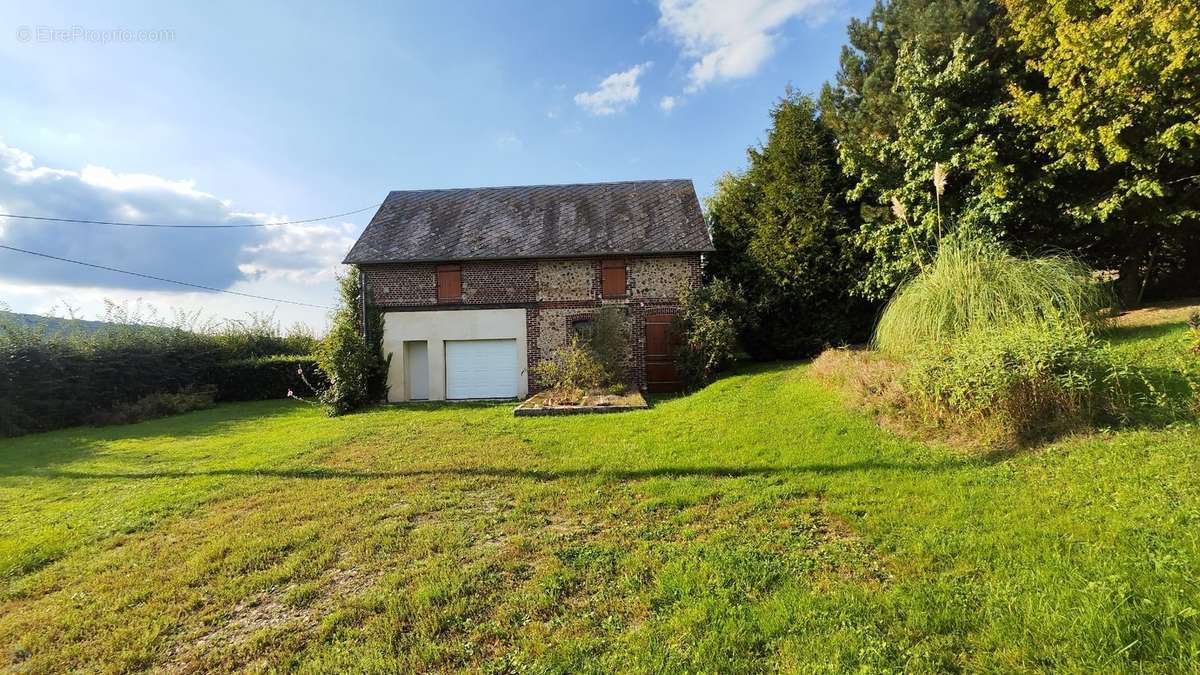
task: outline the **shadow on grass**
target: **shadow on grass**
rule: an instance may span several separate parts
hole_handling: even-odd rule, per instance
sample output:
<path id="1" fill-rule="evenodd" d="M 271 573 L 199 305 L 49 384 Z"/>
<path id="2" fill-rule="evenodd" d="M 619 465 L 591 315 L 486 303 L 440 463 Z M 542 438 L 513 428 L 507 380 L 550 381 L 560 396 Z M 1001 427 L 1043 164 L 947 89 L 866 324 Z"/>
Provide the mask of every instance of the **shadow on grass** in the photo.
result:
<path id="1" fill-rule="evenodd" d="M 924 473 L 960 469 L 979 463 L 968 459 L 948 459 L 936 462 L 914 463 L 868 460 L 838 464 L 823 463 L 792 466 L 760 467 L 666 467 L 630 470 L 593 468 L 550 470 L 486 467 L 433 468 L 392 471 L 363 471 L 319 468 L 299 469 L 219 469 L 195 471 L 93 472 L 46 469 L 38 470 L 0 471 L 0 475 L 90 480 L 184 479 L 202 477 L 258 477 L 311 480 L 384 480 L 427 477 L 471 478 L 476 477 L 525 479 L 537 481 L 551 481 L 580 478 L 606 478 L 614 480 L 638 480 L 654 478 L 733 478 L 806 474 L 835 474 L 871 471 Z"/>

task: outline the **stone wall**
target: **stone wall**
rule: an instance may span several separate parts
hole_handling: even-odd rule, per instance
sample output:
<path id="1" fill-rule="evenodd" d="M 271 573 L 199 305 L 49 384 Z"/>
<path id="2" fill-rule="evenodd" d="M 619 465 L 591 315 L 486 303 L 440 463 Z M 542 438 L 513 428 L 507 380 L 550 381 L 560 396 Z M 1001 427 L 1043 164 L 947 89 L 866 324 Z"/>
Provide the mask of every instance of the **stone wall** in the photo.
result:
<path id="1" fill-rule="evenodd" d="M 601 298 L 601 258 L 462 262 L 463 299 L 456 307 L 525 307 L 528 365 L 530 369 L 544 356 L 567 344 L 572 320 L 594 314 L 602 305 L 626 306 L 630 329 L 630 376 L 636 386 L 644 385 L 644 320 L 647 315 L 677 312 L 678 293 L 682 285 L 698 286 L 701 279 L 701 262 L 699 254 L 688 256 L 627 257 L 627 298 Z M 436 266 L 427 262 L 362 266 L 368 286 L 376 304 L 390 310 L 418 309 L 436 305 Z M 536 391 L 536 383 L 530 381 L 530 391 Z"/>
<path id="2" fill-rule="evenodd" d="M 598 297 L 599 264 L 595 259 L 566 259 L 564 260 L 544 260 L 536 262 L 537 301 L 561 301 L 588 300 Z"/>
<path id="3" fill-rule="evenodd" d="M 660 298 L 677 297 L 681 286 L 686 283 L 692 283 L 693 271 L 698 276 L 698 264 L 693 263 L 692 257 L 662 257 L 658 258 L 635 258 L 630 260 L 627 267 L 631 294 L 639 298 Z"/>

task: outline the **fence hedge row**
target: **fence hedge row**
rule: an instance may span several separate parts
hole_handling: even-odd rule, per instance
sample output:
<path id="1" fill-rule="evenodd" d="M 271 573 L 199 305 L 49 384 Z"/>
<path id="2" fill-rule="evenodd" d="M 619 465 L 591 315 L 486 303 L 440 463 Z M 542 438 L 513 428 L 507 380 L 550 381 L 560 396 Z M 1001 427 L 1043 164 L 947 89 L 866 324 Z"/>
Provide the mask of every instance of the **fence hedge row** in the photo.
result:
<path id="1" fill-rule="evenodd" d="M 229 359 L 226 351 L 214 348 L 206 341 L 143 340 L 81 346 L 72 342 L 0 343 L 0 436 L 13 436 L 83 424 L 96 418 L 96 413 L 136 402 L 148 396 L 215 387 L 217 401 L 239 401 L 285 398 L 289 389 L 303 396 L 313 394 L 295 371 L 301 366 L 312 385 L 323 386 L 325 381 L 311 356 L 288 356 Z"/>

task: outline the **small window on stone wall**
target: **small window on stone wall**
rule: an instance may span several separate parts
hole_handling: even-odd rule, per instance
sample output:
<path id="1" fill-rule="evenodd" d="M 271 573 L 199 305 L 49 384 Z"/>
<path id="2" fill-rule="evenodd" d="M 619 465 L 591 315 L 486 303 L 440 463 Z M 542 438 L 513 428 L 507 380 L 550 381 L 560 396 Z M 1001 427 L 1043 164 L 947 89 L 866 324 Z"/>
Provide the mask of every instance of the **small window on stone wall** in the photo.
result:
<path id="1" fill-rule="evenodd" d="M 579 317 L 571 320 L 569 325 L 571 335 L 579 337 L 582 341 L 589 341 L 593 334 L 593 322 L 591 317 Z"/>
<path id="2" fill-rule="evenodd" d="M 437 285 L 437 302 L 442 303 L 457 303 L 462 301 L 462 278 L 460 265 L 440 265 L 436 267 Z"/>
<path id="3" fill-rule="evenodd" d="M 626 264 L 624 259 L 608 259 L 601 262 L 601 284 L 602 296 L 606 298 L 626 297 Z"/>

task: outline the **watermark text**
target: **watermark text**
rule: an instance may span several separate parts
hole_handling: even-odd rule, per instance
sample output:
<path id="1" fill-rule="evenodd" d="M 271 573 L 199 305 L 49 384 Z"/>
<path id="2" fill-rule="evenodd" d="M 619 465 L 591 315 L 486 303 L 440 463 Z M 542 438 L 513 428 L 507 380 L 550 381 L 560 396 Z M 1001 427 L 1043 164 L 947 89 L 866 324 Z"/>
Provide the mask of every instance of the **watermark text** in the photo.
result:
<path id="1" fill-rule="evenodd" d="M 43 25 L 31 26 L 23 25 L 16 28 L 15 36 L 18 42 L 27 43 L 75 43 L 106 44 L 171 42 L 175 40 L 175 31 L 170 29 L 134 29 L 121 27 L 104 29 L 99 29 L 77 25 L 66 27 L 60 27 Z"/>

